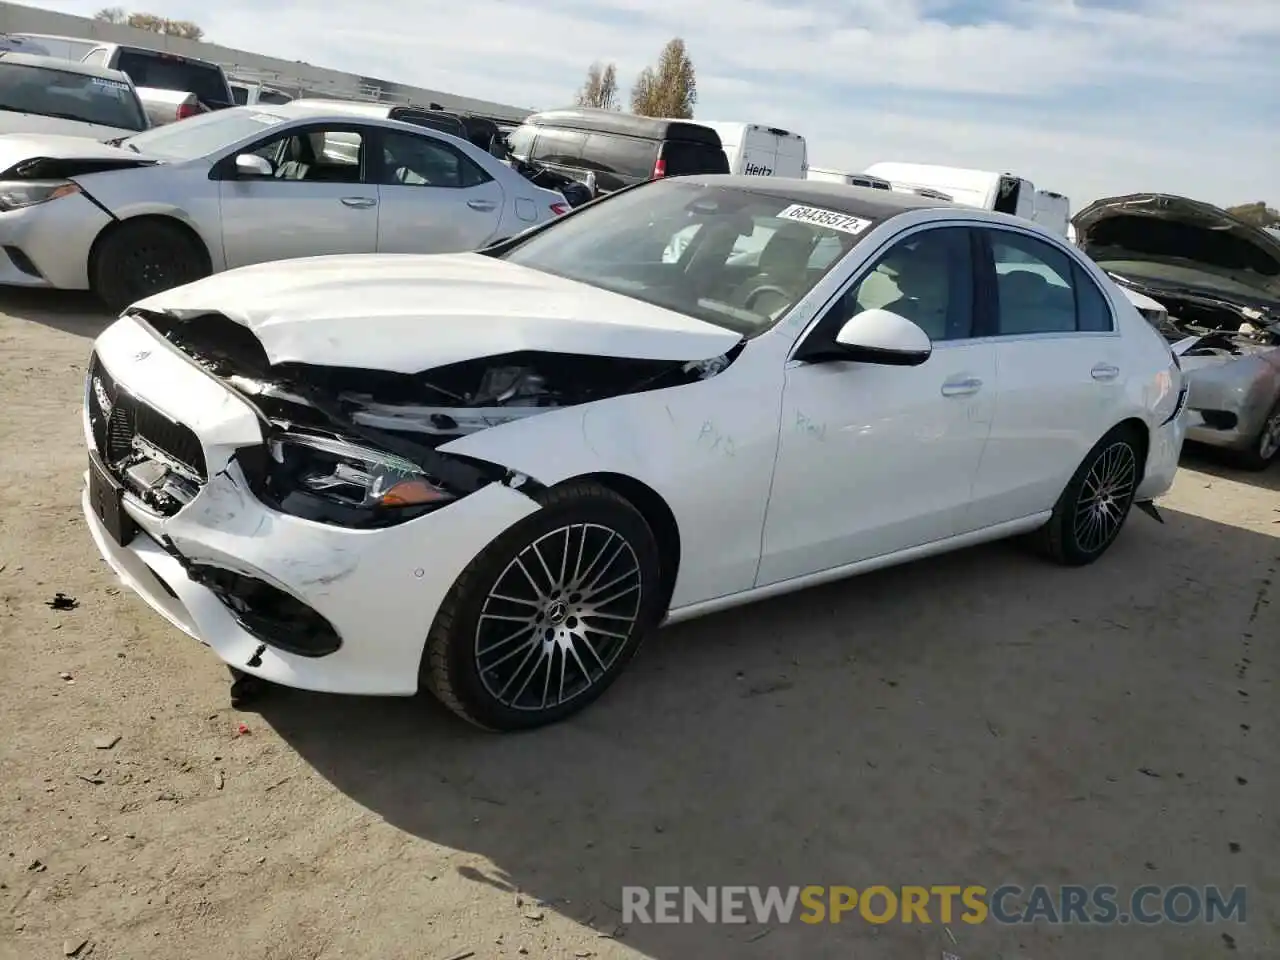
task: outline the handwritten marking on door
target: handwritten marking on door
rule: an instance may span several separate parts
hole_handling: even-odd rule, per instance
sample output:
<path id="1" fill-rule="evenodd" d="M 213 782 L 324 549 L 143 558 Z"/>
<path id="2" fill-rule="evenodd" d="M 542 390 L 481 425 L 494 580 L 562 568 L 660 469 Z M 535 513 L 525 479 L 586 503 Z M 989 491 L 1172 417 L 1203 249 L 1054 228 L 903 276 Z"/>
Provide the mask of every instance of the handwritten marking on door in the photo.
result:
<path id="1" fill-rule="evenodd" d="M 809 436 L 813 439 L 821 441 L 825 440 L 825 435 L 827 426 L 825 422 L 816 422 L 797 409 L 794 427 L 796 432 Z"/>
<path id="2" fill-rule="evenodd" d="M 716 425 L 710 421 L 704 421 L 698 435 L 696 442 L 698 446 L 727 457 L 736 457 L 736 448 L 732 437 L 720 432 Z"/>

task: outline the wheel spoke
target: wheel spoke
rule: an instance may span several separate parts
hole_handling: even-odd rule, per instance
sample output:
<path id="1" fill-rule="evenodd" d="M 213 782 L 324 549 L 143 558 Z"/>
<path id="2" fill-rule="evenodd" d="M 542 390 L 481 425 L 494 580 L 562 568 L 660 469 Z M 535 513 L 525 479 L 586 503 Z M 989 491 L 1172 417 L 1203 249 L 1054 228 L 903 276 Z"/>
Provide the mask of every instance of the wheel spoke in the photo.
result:
<path id="1" fill-rule="evenodd" d="M 1119 532 L 1131 503 L 1136 482 L 1137 462 L 1133 448 L 1126 442 L 1116 442 L 1103 451 L 1094 461 L 1084 479 L 1076 504 L 1072 527 L 1077 546 L 1086 553 L 1096 553 L 1104 549 Z"/>
<path id="2" fill-rule="evenodd" d="M 549 710 L 573 700 L 602 680 L 629 643 L 638 622 L 645 587 L 638 557 L 628 538 L 603 524 L 575 523 L 554 529 L 520 550 L 495 581 L 482 606 L 474 646 L 475 663 L 486 690 L 507 708 L 525 711 Z M 610 630 L 596 624 L 607 623 Z"/>

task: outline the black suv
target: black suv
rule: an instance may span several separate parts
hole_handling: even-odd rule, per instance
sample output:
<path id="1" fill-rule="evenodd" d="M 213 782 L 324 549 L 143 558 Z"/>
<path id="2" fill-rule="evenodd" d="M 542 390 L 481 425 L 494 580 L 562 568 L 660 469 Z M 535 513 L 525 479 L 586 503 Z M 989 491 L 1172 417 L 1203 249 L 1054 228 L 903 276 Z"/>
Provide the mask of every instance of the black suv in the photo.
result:
<path id="1" fill-rule="evenodd" d="M 719 136 L 713 129 L 691 121 L 658 119 L 599 109 L 571 108 L 533 114 L 507 137 L 511 153 L 520 159 L 549 167 L 580 180 L 588 172 L 595 174 L 598 192 L 607 193 L 645 180 L 686 175 L 729 173 L 729 166 Z"/>

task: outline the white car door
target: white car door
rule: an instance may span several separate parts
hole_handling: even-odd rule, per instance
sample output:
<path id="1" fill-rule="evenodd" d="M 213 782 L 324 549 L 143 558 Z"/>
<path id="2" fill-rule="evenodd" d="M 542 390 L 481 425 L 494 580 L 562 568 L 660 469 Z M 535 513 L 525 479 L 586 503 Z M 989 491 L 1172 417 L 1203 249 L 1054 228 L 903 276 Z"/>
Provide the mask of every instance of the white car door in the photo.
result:
<path id="1" fill-rule="evenodd" d="M 272 172 L 270 176 L 248 176 L 237 171 L 232 157 L 219 187 L 224 252 L 228 269 L 266 261 L 331 254 L 372 253 L 376 248 L 379 215 L 377 187 L 362 172 L 368 169 L 367 128 L 316 124 L 293 128 L 283 135 L 277 134 L 246 151 L 266 160 Z"/>
<path id="2" fill-rule="evenodd" d="M 920 324 L 934 342 L 933 354 L 920 366 L 891 366 L 847 361 L 789 362 L 786 375 L 777 463 L 768 506 L 757 586 L 762 586 L 950 537 L 958 532 L 990 429 L 996 386 L 994 348 L 989 340 L 973 339 L 975 243 L 968 227 L 923 227 L 904 234 L 873 266 L 861 274 L 808 336 L 832 340 L 845 320 L 859 310 L 884 307 Z"/>
<path id="3" fill-rule="evenodd" d="M 1076 264 L 1066 250 L 1028 231 L 992 226 L 983 231 L 995 295 L 991 320 L 1000 385 L 991 433 L 977 479 L 969 522 L 975 527 L 1017 519 L 1050 509 L 1089 449 L 1120 420 L 1125 378 L 1120 339 L 1108 299 L 1098 285 Z"/>
<path id="4" fill-rule="evenodd" d="M 382 253 L 439 253 L 471 251 L 495 239 L 503 217 L 505 196 L 501 184 L 460 150 L 424 129 L 423 133 L 383 130 L 380 137 L 378 188 L 381 204 L 376 250 Z"/>

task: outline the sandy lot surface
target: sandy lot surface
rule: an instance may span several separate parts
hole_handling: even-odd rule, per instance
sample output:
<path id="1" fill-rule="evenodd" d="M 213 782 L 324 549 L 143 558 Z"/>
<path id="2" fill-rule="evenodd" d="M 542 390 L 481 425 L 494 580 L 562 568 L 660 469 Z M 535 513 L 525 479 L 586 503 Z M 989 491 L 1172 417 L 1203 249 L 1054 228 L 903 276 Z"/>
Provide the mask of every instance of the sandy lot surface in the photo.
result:
<path id="1" fill-rule="evenodd" d="M 8 295 L 0 302 L 0 959 L 91 956 L 96 960 L 579 957 L 715 960 L 719 958 L 1115 958 L 1280 956 L 1277 677 L 1280 468 L 1257 478 L 1196 459 L 1166 502 L 1164 527 L 1136 513 L 1115 549 L 1095 567 L 1062 571 L 1002 544 L 819 589 L 668 630 L 650 644 L 611 693 L 578 720 L 528 736 L 496 737 L 471 730 L 428 701 L 354 700 L 281 691 L 241 714 L 229 709 L 226 673 L 210 652 L 166 625 L 115 583 L 83 531 L 78 505 L 84 455 L 77 414 L 90 339 L 105 323 L 83 299 Z M 1001 884 L 1248 885 L 1245 924 L 1085 927 L 868 924 L 854 917 L 836 925 L 619 925 L 622 885 Z M 46 605 L 60 591 L 79 602 L 63 612 Z"/>

